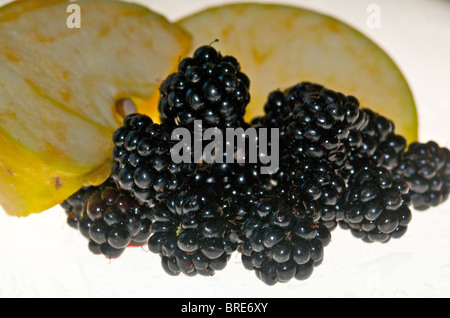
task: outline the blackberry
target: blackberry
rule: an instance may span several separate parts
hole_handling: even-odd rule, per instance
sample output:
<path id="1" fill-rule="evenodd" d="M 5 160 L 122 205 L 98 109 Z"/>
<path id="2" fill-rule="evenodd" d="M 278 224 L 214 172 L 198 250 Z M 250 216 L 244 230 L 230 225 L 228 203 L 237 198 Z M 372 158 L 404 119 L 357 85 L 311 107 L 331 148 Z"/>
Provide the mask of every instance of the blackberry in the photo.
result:
<path id="1" fill-rule="evenodd" d="M 247 76 L 241 70 L 239 62 L 233 56 L 223 56 L 211 46 L 201 46 L 194 52 L 193 56 L 184 58 L 178 65 L 178 71 L 169 75 L 160 86 L 160 93 L 159 110 L 161 122 L 167 122 L 188 128 L 193 128 L 194 120 L 202 120 L 203 128 L 214 127 L 222 128 L 233 127 L 241 127 L 244 122 L 243 116 L 250 99 L 249 88 L 250 82 Z"/>
<path id="2" fill-rule="evenodd" d="M 407 151 L 401 156 L 400 161 L 394 172 L 395 175 L 402 178 L 408 183 L 414 209 L 421 211 L 427 210 L 428 208 L 436 206 L 447 200 L 449 194 L 450 184 L 450 156 L 449 151 L 446 147 L 441 147 L 434 141 L 429 141 L 425 143 L 414 142 L 410 144 Z"/>
<path id="3" fill-rule="evenodd" d="M 386 168 L 364 161 L 359 161 L 355 166 L 355 173 L 350 177 L 347 190 L 346 197 L 349 207 L 343 220 L 338 223 L 342 228 L 349 229 L 354 236 L 361 239 L 366 242 L 387 242 L 392 238 L 399 238 L 405 234 L 408 225 L 412 217 L 410 209 L 411 201 L 408 184 L 401 179 L 397 178 Z"/>
<path id="4" fill-rule="evenodd" d="M 294 278 L 300 280 L 305 280 L 311 276 L 315 267 L 322 263 L 324 246 L 328 245 L 331 239 L 331 234 L 325 226 L 316 224 L 311 216 L 291 206 L 275 195 L 267 194 L 259 198 L 254 204 L 251 214 L 242 228 L 243 234 L 246 239 L 239 246 L 243 265 L 246 269 L 255 271 L 257 277 L 267 285 L 273 285 L 279 282 L 287 282 Z"/>
<path id="5" fill-rule="evenodd" d="M 248 220 L 252 216 L 255 205 L 261 197 L 273 192 L 272 190 L 266 188 L 262 185 L 257 185 L 255 186 L 250 186 L 244 189 L 244 188 L 237 189 L 233 188 L 224 189 L 217 191 L 218 195 L 218 202 L 220 202 L 223 217 L 229 221 L 229 227 L 228 236 L 231 242 L 239 244 L 242 244 L 246 239 L 243 232 L 243 226 Z"/>
<path id="6" fill-rule="evenodd" d="M 114 181 L 109 177 L 106 181 L 101 184 L 96 186 L 92 185 L 83 187 L 76 192 L 70 196 L 60 204 L 67 216 L 67 224 L 71 227 L 75 229 L 79 229 L 79 221 L 82 216 L 86 214 L 86 210 L 87 204 L 94 192 L 103 190 L 107 187 L 115 186 Z"/>
<path id="7" fill-rule="evenodd" d="M 285 91 L 275 90 L 270 93 L 264 106 L 264 115 L 253 118 L 251 122 L 254 125 L 258 125 L 275 128 L 279 128 L 281 136 L 285 135 L 287 126 L 291 121 L 290 117 L 293 117 L 296 104 L 288 101 L 287 100 Z M 321 85 L 307 82 L 303 82 L 297 85 L 296 97 L 301 101 L 308 93 L 319 93 L 323 88 Z"/>
<path id="8" fill-rule="evenodd" d="M 362 160 L 367 160 L 376 165 L 392 170 L 398 165 L 400 157 L 406 148 L 407 142 L 404 137 L 396 133 L 394 123 L 387 118 L 369 109 L 360 109 L 364 119 L 361 126 L 351 130 L 346 144 L 349 151 L 348 159 L 344 169 L 350 176 L 353 172 L 353 163 Z"/>
<path id="9" fill-rule="evenodd" d="M 146 244 L 150 235 L 151 219 L 150 208 L 142 205 L 137 201 L 127 192 L 119 189 L 110 178 L 106 183 L 100 186 L 92 186 L 81 189 L 67 200 L 67 204 L 62 205 L 64 208 L 71 207 L 67 211 L 74 213 L 76 208 L 78 214 L 76 224 L 78 229 L 83 236 L 89 240 L 88 246 L 90 251 L 95 254 L 102 254 L 109 258 L 115 258 L 120 256 L 128 246 L 141 246 Z M 74 227 L 75 221 L 69 218 L 68 222 Z"/>
<path id="10" fill-rule="evenodd" d="M 237 244 L 230 240 L 231 223 L 225 218 L 217 201 L 217 193 L 210 189 L 186 187 L 178 192 L 172 194 L 154 207 L 152 212 L 153 222 L 151 230 L 151 236 L 148 242 L 149 250 L 160 255 L 163 269 L 170 275 L 177 275 L 182 273 L 188 276 L 193 276 L 197 274 L 209 276 L 225 268 L 231 255 L 237 249 Z"/>
<path id="11" fill-rule="evenodd" d="M 280 128 L 281 144 L 285 147 L 289 148 L 289 152 L 297 156 L 311 158 L 325 158 L 347 173 L 346 178 L 352 173 L 352 162 L 362 159 L 366 159 L 391 170 L 398 164 L 399 157 L 405 149 L 407 144 L 405 138 L 395 132 L 395 124 L 390 120 L 366 108 L 361 108 L 358 100 L 352 96 L 346 96 L 341 93 L 326 88 L 321 85 L 309 82 L 302 82 L 283 91 L 277 90 L 270 93 L 264 109 L 264 115 L 253 119 L 251 123 Z"/>
<path id="12" fill-rule="evenodd" d="M 318 97 L 323 103 L 320 107 L 329 111 L 338 109 L 346 114 L 336 121 L 334 125 L 345 130 L 354 129 L 361 126 L 364 119 L 359 112 L 359 103 L 352 97 L 346 97 L 342 94 L 330 91 L 320 85 L 307 82 L 303 82 L 283 92 L 275 91 L 271 93 L 265 107 L 265 115 L 252 121 L 253 125 L 258 125 L 262 126 L 269 125 L 280 129 L 280 158 L 278 171 L 270 175 L 270 183 L 275 191 L 285 200 L 289 201 L 291 206 L 297 206 L 313 212 L 313 219 L 331 230 L 336 228 L 338 222 L 342 219 L 347 206 L 344 196 L 346 185 L 346 181 L 339 167 L 343 165 L 347 157 L 346 148 L 341 146 L 348 140 L 344 138 L 339 141 L 340 152 L 339 156 L 334 156 L 332 150 L 326 155 L 324 151 L 316 156 L 305 151 L 312 143 L 302 136 L 305 131 L 316 125 L 313 118 L 308 122 L 297 121 L 297 114 L 308 112 L 303 102 L 309 98 Z M 332 102 L 331 96 L 346 102 L 338 102 L 339 106 L 335 106 Z M 297 140 L 292 135 L 294 127 L 299 136 Z M 316 140 L 319 144 L 314 145 L 321 148 L 320 141 Z"/>
<path id="13" fill-rule="evenodd" d="M 88 201 L 92 193 L 99 188 L 95 186 L 87 186 L 82 188 L 73 194 L 68 198 L 61 203 L 60 205 L 64 210 L 67 216 L 66 222 L 70 227 L 78 230 L 78 224 L 79 220 L 86 211 L 83 211 L 86 207 Z"/>
<path id="14" fill-rule="evenodd" d="M 347 206 L 347 202 L 345 196 L 347 186 L 345 180 L 335 168 L 333 164 L 323 159 L 319 160 L 305 159 L 301 160 L 290 155 L 286 155 L 281 162 L 279 171 L 272 177 L 276 186 L 272 189 L 279 194 L 283 200 L 289 201 L 289 205 L 310 213 L 314 221 L 326 226 L 331 231 L 335 229 L 338 222 L 343 219 Z"/>
<path id="15" fill-rule="evenodd" d="M 122 189 L 130 192 L 139 201 L 145 203 L 149 206 L 153 206 L 172 191 L 176 191 L 195 176 L 197 164 L 191 163 L 174 163 L 171 156 L 171 151 L 174 145 L 180 141 L 170 139 L 174 127 L 168 124 L 156 124 L 148 116 L 141 114 L 131 114 L 124 118 L 123 125 L 115 131 L 113 138 L 114 145 L 113 156 L 114 162 L 112 170 L 112 178 Z"/>
<path id="16" fill-rule="evenodd" d="M 285 93 L 287 103 L 292 105 L 293 110 L 293 116 L 288 119 L 290 122 L 286 127 L 286 135 L 288 139 L 287 143 L 291 153 L 297 156 L 313 159 L 324 159 L 329 161 L 339 168 L 344 165 L 347 157 L 346 141 L 350 130 L 359 125 L 360 120 L 359 101 L 352 96 L 346 96 L 342 94 L 323 87 L 320 90 L 318 85 L 313 91 L 304 90 L 305 83 L 301 83 L 288 89 Z"/>

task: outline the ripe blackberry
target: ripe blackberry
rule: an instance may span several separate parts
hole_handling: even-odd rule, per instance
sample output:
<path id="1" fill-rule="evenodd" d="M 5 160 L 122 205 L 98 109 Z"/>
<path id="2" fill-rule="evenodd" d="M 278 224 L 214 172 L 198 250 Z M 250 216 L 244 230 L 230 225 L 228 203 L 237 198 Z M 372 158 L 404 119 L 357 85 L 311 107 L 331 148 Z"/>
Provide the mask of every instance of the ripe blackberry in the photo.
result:
<path id="1" fill-rule="evenodd" d="M 261 124 L 271 127 L 280 128 L 281 144 L 288 148 L 288 152 L 300 158 L 323 159 L 331 161 L 338 169 L 345 164 L 347 156 L 346 142 L 350 130 L 360 126 L 363 119 L 359 107 L 359 102 L 354 96 L 346 96 L 341 93 L 326 88 L 321 85 L 309 82 L 301 82 L 283 91 L 277 90 L 270 93 L 266 103 L 264 116 L 256 118 L 251 122 L 255 124 Z"/>
<path id="2" fill-rule="evenodd" d="M 94 186 L 83 188 L 66 201 L 71 204 L 68 211 L 74 212 L 75 207 L 78 214 L 76 221 L 77 228 L 83 236 L 89 240 L 88 246 L 91 252 L 95 254 L 102 254 L 109 258 L 115 258 L 120 256 L 128 246 L 141 246 L 147 243 L 150 233 L 151 222 L 150 215 L 151 209 L 138 203 L 129 193 L 120 189 L 109 179 L 106 183 L 98 187 Z M 74 220 L 69 218 L 68 222 L 74 227 Z M 65 203 L 62 207 L 68 207 Z"/>
<path id="3" fill-rule="evenodd" d="M 289 155 L 286 155 L 281 162 L 280 169 L 273 177 L 276 185 L 273 190 L 277 192 L 283 199 L 289 202 L 289 205 L 310 213 L 314 221 L 324 225 L 331 231 L 335 229 L 338 222 L 343 219 L 347 206 L 345 195 L 347 186 L 345 180 L 330 162 L 323 160 L 299 159 Z"/>
<path id="4" fill-rule="evenodd" d="M 284 91 L 276 90 L 270 93 L 264 107 L 264 115 L 253 118 L 251 123 L 254 125 L 260 125 L 265 127 L 278 128 L 280 129 L 280 135 L 283 136 L 286 132 L 286 127 L 291 121 L 290 117 L 292 117 L 295 109 L 296 103 L 288 102 Z M 308 82 L 304 82 L 297 85 L 296 93 L 297 99 L 302 100 L 307 95 L 311 93 L 318 93 L 324 88 L 320 85 Z"/>
<path id="5" fill-rule="evenodd" d="M 242 228 L 245 239 L 240 245 L 239 249 L 244 267 L 249 270 L 254 270 L 258 278 L 268 285 L 273 285 L 279 282 L 287 282 L 294 278 L 300 280 L 304 280 L 310 277 L 315 267 L 321 264 L 323 257 L 323 248 L 331 241 L 331 234 L 325 226 L 316 224 L 310 215 L 299 210 L 289 205 L 279 197 L 269 194 L 261 197 L 254 204 L 251 214 Z"/>
<path id="6" fill-rule="evenodd" d="M 223 56 L 211 46 L 201 46 L 194 52 L 193 56 L 184 58 L 178 65 L 178 71 L 168 76 L 160 86 L 160 94 L 159 109 L 161 121 L 193 129 L 193 120 L 202 120 L 203 128 L 214 127 L 222 128 L 231 127 L 239 127 L 243 125 L 245 109 L 250 99 L 249 88 L 250 82 L 248 78 L 241 70 L 239 62 L 233 56 Z"/>
<path id="7" fill-rule="evenodd" d="M 83 187 L 69 197 L 60 204 L 67 216 L 67 224 L 71 227 L 75 229 L 79 229 L 79 221 L 82 216 L 86 214 L 86 210 L 87 204 L 94 192 L 103 190 L 107 187 L 115 186 L 114 181 L 109 177 L 105 182 L 97 186 L 92 185 Z"/>
<path id="8" fill-rule="evenodd" d="M 436 206 L 442 203 L 448 199 L 450 180 L 450 156 L 449 151 L 446 147 L 441 147 L 434 141 L 429 141 L 425 143 L 414 142 L 410 144 L 407 151 L 401 156 L 399 164 L 394 170 L 394 174 L 402 178 L 408 183 L 414 209 L 421 211 L 427 210 L 428 208 Z"/>
<path id="9" fill-rule="evenodd" d="M 308 158 L 317 159 L 321 158 L 329 161 L 339 168 L 345 165 L 347 158 L 347 151 L 346 144 L 350 130 L 355 128 L 360 124 L 361 116 L 358 100 L 352 96 L 347 96 L 324 88 L 319 92 L 310 93 L 305 95 L 302 100 L 299 100 L 298 88 L 295 85 L 287 94 L 287 98 L 289 102 L 296 104 L 292 123 L 287 126 L 287 135 L 292 141 L 290 145 L 292 153 Z"/>
<path id="10" fill-rule="evenodd" d="M 115 131 L 113 138 L 114 145 L 113 156 L 114 162 L 112 170 L 112 178 L 122 189 L 130 192 L 138 200 L 148 205 L 153 206 L 172 191 L 176 191 L 195 176 L 197 164 L 174 163 L 171 156 L 171 151 L 174 145 L 180 141 L 170 139 L 174 127 L 168 124 L 156 124 L 148 116 L 140 114 L 130 114 L 124 120 L 123 125 Z"/>
<path id="11" fill-rule="evenodd" d="M 186 187 L 178 192 L 172 194 L 153 208 L 153 224 L 151 230 L 151 236 L 148 242 L 149 250 L 160 255 L 163 269 L 170 275 L 177 275 L 182 273 L 188 276 L 193 276 L 197 274 L 209 276 L 225 268 L 230 257 L 237 247 L 236 243 L 231 242 L 228 234 L 232 229 L 228 219 L 224 217 L 220 206 L 217 201 L 217 194 L 210 189 L 204 189 Z"/>
<path id="12" fill-rule="evenodd" d="M 218 199 L 222 212 L 223 217 L 229 221 L 229 227 L 228 236 L 231 242 L 239 244 L 242 244 L 246 239 L 243 232 L 243 225 L 246 223 L 253 213 L 254 208 L 259 199 L 264 196 L 270 194 L 272 190 L 267 188 L 262 185 L 256 185 L 245 188 L 233 189 L 235 188 L 222 189 L 216 192 L 219 194 Z"/>
<path id="13" fill-rule="evenodd" d="M 290 122 L 287 126 L 287 138 L 289 138 L 290 152 L 298 156 L 314 159 L 325 159 L 331 162 L 338 168 L 344 166 L 347 156 L 347 151 L 345 142 L 349 136 L 349 131 L 358 125 L 360 118 L 359 103 L 357 99 L 352 96 L 346 96 L 341 93 L 324 88 L 311 92 L 305 93 L 302 83 L 287 90 L 286 95 L 286 99 L 288 103 L 293 105 L 294 112 Z"/>
<path id="14" fill-rule="evenodd" d="M 73 194 L 68 198 L 61 203 L 61 206 L 64 210 L 67 216 L 67 224 L 74 229 L 78 229 L 78 224 L 79 220 L 82 216 L 86 212 L 82 210 L 86 208 L 87 202 L 94 191 L 98 190 L 98 187 L 92 186 L 87 186 L 82 188 Z"/>
<path id="15" fill-rule="evenodd" d="M 284 200 L 288 200 L 291 206 L 297 206 L 311 212 L 315 221 L 327 227 L 330 231 L 336 228 L 338 222 L 342 219 L 347 206 L 344 195 L 346 187 L 346 181 L 336 163 L 329 160 L 329 157 L 323 158 L 311 158 L 303 153 L 292 151 L 290 147 L 293 143 L 300 147 L 301 141 L 293 142 L 286 132 L 280 132 L 281 138 L 279 165 L 278 171 L 270 175 L 270 184 L 275 192 L 279 194 Z M 282 130 L 288 129 L 295 119 L 294 109 L 284 107 L 279 93 L 275 92 L 270 96 L 266 109 L 266 115 L 261 118 L 268 118 L 270 113 L 276 113 L 275 109 L 267 113 L 267 110 L 279 108 L 284 109 L 284 115 L 279 116 L 277 120 L 273 121 L 271 125 L 278 126 Z M 310 95 L 319 94 L 324 90 L 322 86 L 306 82 L 298 85 L 293 91 L 296 95 L 296 99 L 302 99 Z M 259 120 L 254 120 L 253 125 L 265 125 L 269 123 L 262 121 L 258 124 Z M 286 97 L 283 102 L 287 104 Z"/>
<path id="16" fill-rule="evenodd" d="M 369 109 L 363 108 L 361 112 L 364 118 L 360 127 L 351 130 L 346 144 L 349 151 L 348 159 L 344 169 L 350 176 L 353 172 L 353 163 L 362 160 L 368 160 L 374 164 L 384 167 L 392 171 L 398 164 L 399 159 L 407 145 L 406 139 L 402 136 L 396 133 L 394 123 L 385 117 Z"/>
<path id="17" fill-rule="evenodd" d="M 411 204 L 411 200 L 407 183 L 399 178 L 395 178 L 391 172 L 386 168 L 364 161 L 359 161 L 355 166 L 355 172 L 350 178 L 347 190 L 346 197 L 349 207 L 343 220 L 338 223 L 342 228 L 349 229 L 354 236 L 361 239 L 366 242 L 386 242 L 393 238 L 398 238 L 404 235 L 412 216 L 409 207 Z"/>

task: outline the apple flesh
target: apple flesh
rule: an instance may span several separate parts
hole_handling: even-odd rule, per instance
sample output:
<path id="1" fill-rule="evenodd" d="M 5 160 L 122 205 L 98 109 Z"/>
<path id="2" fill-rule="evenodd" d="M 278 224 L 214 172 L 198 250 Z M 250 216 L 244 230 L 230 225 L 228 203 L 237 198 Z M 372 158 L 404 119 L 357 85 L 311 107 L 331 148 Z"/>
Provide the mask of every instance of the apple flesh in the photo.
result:
<path id="1" fill-rule="evenodd" d="M 22 216 L 43 211 L 59 203 L 83 186 L 102 182 L 109 176 L 111 164 L 112 132 L 122 124 L 115 107 L 115 100 L 127 97 L 140 101 L 137 111 L 154 116 L 156 107 L 146 102 L 157 90 L 163 78 L 176 67 L 179 56 L 185 54 L 189 47 L 190 35 L 161 16 L 141 6 L 126 2 L 106 0 L 72 1 L 53 0 L 49 1 L 35 1 L 28 0 L 13 2 L 0 9 L 0 138 L 3 142 L 0 154 L 0 203 L 8 214 Z M 72 13 L 67 6 L 76 4 L 80 9 L 80 28 L 69 27 L 68 19 Z"/>
<path id="2" fill-rule="evenodd" d="M 223 54 L 235 56 L 241 64 L 243 70 L 251 80 L 250 90 L 251 101 L 248 107 L 247 120 L 261 114 L 269 93 L 277 89 L 284 89 L 304 81 L 314 82 L 347 95 L 354 95 L 360 102 L 362 107 L 369 108 L 394 121 L 397 133 L 401 134 L 410 142 L 417 140 L 417 115 L 414 100 L 407 82 L 393 60 L 378 46 L 364 35 L 344 23 L 325 15 L 301 8 L 282 5 L 244 3 L 209 8 L 180 20 L 176 23 L 193 35 L 192 50 L 199 46 L 219 40 L 212 45 Z"/>

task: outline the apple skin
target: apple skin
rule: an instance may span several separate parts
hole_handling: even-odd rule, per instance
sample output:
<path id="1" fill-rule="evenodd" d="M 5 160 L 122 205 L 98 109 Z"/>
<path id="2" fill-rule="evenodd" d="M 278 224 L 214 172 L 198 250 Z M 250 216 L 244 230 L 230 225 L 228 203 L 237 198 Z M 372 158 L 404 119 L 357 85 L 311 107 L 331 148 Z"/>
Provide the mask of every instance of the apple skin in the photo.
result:
<path id="1" fill-rule="evenodd" d="M 198 46 L 210 43 L 217 39 L 212 45 L 222 53 L 235 56 L 241 64 L 242 70 L 251 80 L 250 90 L 251 98 L 247 113 L 246 119 L 263 114 L 263 107 L 270 92 L 279 89 L 285 89 L 303 81 L 314 82 L 347 95 L 352 95 L 360 101 L 361 107 L 371 109 L 392 120 L 396 126 L 396 132 L 402 135 L 410 142 L 418 140 L 418 118 L 413 95 L 405 78 L 393 60 L 376 44 L 365 35 L 337 19 L 303 8 L 285 5 L 250 3 L 241 3 L 207 8 L 177 21 L 177 24 L 193 35 L 191 52 Z"/>

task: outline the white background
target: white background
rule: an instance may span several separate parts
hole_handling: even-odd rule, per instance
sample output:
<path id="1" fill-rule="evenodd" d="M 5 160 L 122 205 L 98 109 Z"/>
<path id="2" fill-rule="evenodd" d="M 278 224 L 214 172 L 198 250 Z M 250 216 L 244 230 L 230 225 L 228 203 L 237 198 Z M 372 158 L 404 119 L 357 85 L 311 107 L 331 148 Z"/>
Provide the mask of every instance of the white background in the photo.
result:
<path id="1" fill-rule="evenodd" d="M 349 232 L 338 229 L 332 232 L 333 240 L 325 250 L 324 260 L 308 281 L 295 281 L 268 287 L 256 278 L 254 273 L 244 269 L 237 254 L 233 256 L 227 268 L 212 277 L 170 277 L 162 271 L 159 256 L 146 251 L 146 247 L 128 249 L 119 259 L 111 260 L 91 254 L 87 248 L 87 241 L 76 231 L 68 227 L 63 210 L 59 207 L 25 218 L 8 217 L 0 208 L 0 297 L 291 297 L 450 297 L 450 200 L 439 207 L 425 212 L 414 212 L 413 219 L 405 236 L 398 240 L 392 240 L 387 244 L 367 244 L 352 237 Z M 450 107 L 450 1 L 442 0 L 315 0 L 291 0 L 282 3 L 297 5 L 331 15 L 358 29 L 372 39 L 390 55 L 402 70 L 412 89 L 419 113 L 419 132 L 421 141 L 433 139 L 443 146 L 450 147 L 449 121 Z M 235 1 L 189 0 L 138 0 L 171 20 L 175 20 L 205 7 Z M 373 3 L 381 8 L 381 28 L 374 29 L 367 26 L 367 6 Z M 2 5 L 10 1 L 0 1 Z"/>

